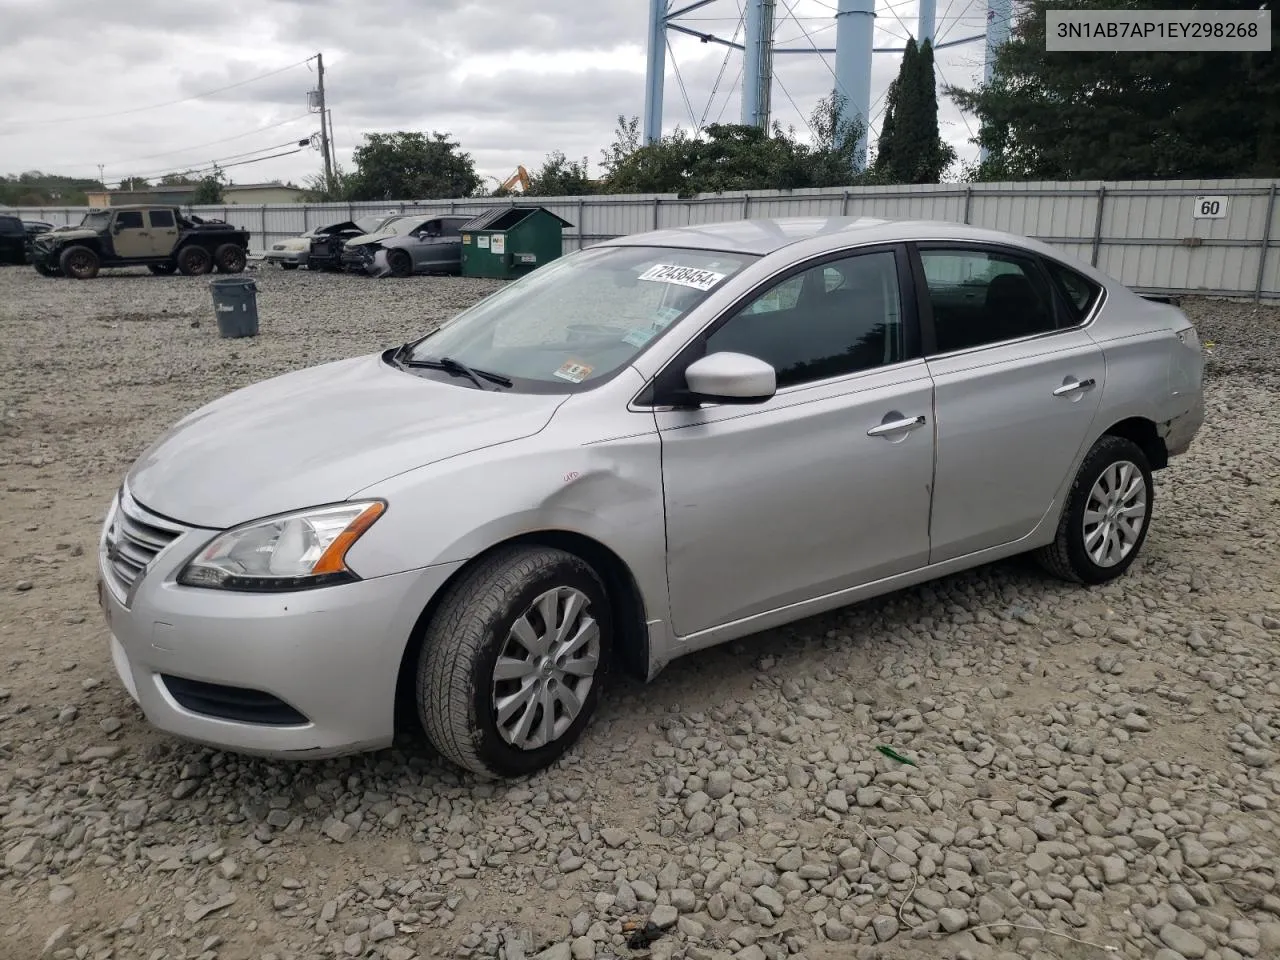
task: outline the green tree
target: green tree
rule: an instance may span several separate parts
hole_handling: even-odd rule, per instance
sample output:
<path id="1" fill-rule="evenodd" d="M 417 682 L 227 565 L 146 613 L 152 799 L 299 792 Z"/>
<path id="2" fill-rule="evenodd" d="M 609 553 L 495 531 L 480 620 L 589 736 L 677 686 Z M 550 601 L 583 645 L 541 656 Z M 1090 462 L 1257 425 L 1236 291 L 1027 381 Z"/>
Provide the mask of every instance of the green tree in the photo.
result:
<path id="1" fill-rule="evenodd" d="M 530 180 L 526 195 L 547 197 L 552 196 L 573 196 L 588 195 L 597 192 L 596 184 L 590 179 L 588 162 L 585 157 L 580 161 L 569 161 L 563 151 L 554 151 L 546 157 L 538 170 L 530 174 Z"/>
<path id="2" fill-rule="evenodd" d="M 57 204 L 75 206 L 86 205 L 88 192 L 102 190 L 102 184 L 96 180 L 44 173 L 40 171 L 29 171 L 14 175 L 0 175 L 0 206 L 28 206 L 37 207 Z"/>
<path id="3" fill-rule="evenodd" d="M 224 198 L 224 175 L 220 169 L 213 172 L 201 178 L 196 184 L 192 200 L 192 205 L 214 205 L 222 203 Z"/>
<path id="4" fill-rule="evenodd" d="M 906 46 L 898 75 L 886 95 L 886 109 L 872 170 L 882 182 L 911 184 L 938 183 L 956 158 L 955 150 L 940 136 L 938 124 L 938 106 L 932 44 L 927 41 L 920 47 L 912 37 Z"/>
<path id="5" fill-rule="evenodd" d="M 1151 5 L 1129 0 L 1031 0 L 1015 22 L 1009 42 L 998 51 L 994 82 L 974 89 L 948 88 L 947 93 L 961 108 L 978 116 L 980 126 L 976 142 L 990 151 L 988 161 L 969 170 L 970 177 L 981 180 L 1170 179 L 1280 176 L 1280 59 L 1273 53 L 1223 52 L 1045 52 L 1045 9 L 1147 9 Z M 1257 12 L 1256 1 L 1225 0 L 1213 8 Z M 1189 10 L 1203 7 L 1190 0 L 1167 0 L 1160 9 Z"/>
<path id="6" fill-rule="evenodd" d="M 353 156 L 356 169 L 349 182 L 349 199 L 363 201 L 437 199 L 469 197 L 482 185 L 471 155 L 461 151 L 460 145 L 445 133 L 433 132 L 429 134 L 401 131 L 387 134 L 366 134 L 363 143 L 355 149 Z"/>
<path id="7" fill-rule="evenodd" d="M 613 142 L 608 149 L 602 150 L 602 166 L 606 180 L 614 176 L 627 159 L 640 149 L 642 136 L 639 116 L 628 118 L 619 114 Z"/>
<path id="8" fill-rule="evenodd" d="M 635 126 L 621 119 L 614 145 L 605 153 L 606 191 L 612 193 L 675 193 L 688 196 L 696 193 L 772 189 L 796 189 L 849 185 L 863 180 L 855 172 L 856 148 L 862 134 L 862 124 L 847 114 L 845 98 L 832 95 L 818 104 L 807 123 L 813 135 L 811 144 L 799 140 L 794 129 L 784 129 L 776 123 L 771 130 L 740 124 L 712 124 L 696 136 L 680 129 L 654 143 L 640 147 L 633 136 Z"/>

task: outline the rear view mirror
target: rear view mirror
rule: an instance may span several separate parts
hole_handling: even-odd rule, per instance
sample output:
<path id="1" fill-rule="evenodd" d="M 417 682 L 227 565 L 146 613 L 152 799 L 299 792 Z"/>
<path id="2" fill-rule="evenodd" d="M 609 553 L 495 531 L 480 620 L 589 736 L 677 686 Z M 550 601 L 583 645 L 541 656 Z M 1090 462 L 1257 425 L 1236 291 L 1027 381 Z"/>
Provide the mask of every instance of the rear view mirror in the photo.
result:
<path id="1" fill-rule="evenodd" d="M 753 356 L 731 352 L 717 352 L 704 357 L 690 365 L 685 372 L 687 386 L 694 399 L 707 402 L 732 403 L 760 403 L 771 399 L 776 394 L 776 372 L 771 365 Z"/>

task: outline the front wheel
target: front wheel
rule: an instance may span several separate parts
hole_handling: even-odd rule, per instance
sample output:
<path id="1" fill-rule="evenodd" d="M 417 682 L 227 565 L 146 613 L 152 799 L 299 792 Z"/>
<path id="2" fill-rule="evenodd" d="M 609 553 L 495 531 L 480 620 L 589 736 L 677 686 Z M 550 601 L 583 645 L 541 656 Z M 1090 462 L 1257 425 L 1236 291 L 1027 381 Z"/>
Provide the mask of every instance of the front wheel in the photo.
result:
<path id="1" fill-rule="evenodd" d="M 59 265 L 62 273 L 75 279 L 93 279 L 98 275 L 100 264 L 97 254 L 90 248 L 83 246 L 70 246 L 62 252 L 59 259 Z"/>
<path id="2" fill-rule="evenodd" d="M 613 631 L 610 598 L 598 574 L 581 558 L 560 550 L 538 547 L 517 547 L 497 552 L 452 586 L 429 624 L 418 663 L 416 692 L 419 716 L 429 739 L 444 758 L 485 777 L 521 777 L 551 765 L 575 744 L 595 711 L 611 654 Z"/>
<path id="3" fill-rule="evenodd" d="M 32 264 L 36 272 L 42 276 L 49 277 L 55 277 L 59 275 L 60 272 L 44 263 L 37 262 Z"/>
<path id="4" fill-rule="evenodd" d="M 392 276 L 402 278 L 411 276 L 413 272 L 413 264 L 412 259 L 406 251 L 400 250 L 390 250 L 387 255 L 388 268 Z"/>
<path id="5" fill-rule="evenodd" d="M 238 274 L 244 270 L 247 262 L 247 258 L 244 249 L 232 243 L 226 243 L 221 245 L 214 252 L 214 262 L 218 272 L 228 274 Z"/>
<path id="6" fill-rule="evenodd" d="M 1069 493 L 1054 542 L 1038 551 L 1035 557 L 1047 571 L 1065 580 L 1092 585 L 1102 584 L 1121 576 L 1135 561 L 1148 533 L 1154 495 L 1154 488 L 1149 460 L 1141 448 L 1131 440 L 1113 435 L 1103 435 L 1086 455 Z"/>
<path id="7" fill-rule="evenodd" d="M 176 265 L 172 263 L 165 263 L 161 264 L 152 264 L 148 266 L 148 270 L 154 275 L 165 276 L 173 275 L 176 271 Z"/>

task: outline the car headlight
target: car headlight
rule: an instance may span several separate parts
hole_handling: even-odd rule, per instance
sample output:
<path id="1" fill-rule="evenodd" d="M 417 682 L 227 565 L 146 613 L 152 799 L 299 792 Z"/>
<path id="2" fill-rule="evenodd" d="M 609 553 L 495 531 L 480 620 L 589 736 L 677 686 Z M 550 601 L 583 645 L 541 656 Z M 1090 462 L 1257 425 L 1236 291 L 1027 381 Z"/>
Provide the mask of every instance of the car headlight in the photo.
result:
<path id="1" fill-rule="evenodd" d="M 241 591 L 287 591 L 347 582 L 360 579 L 346 564 L 345 554 L 358 539 L 385 511 L 386 502 L 374 500 L 307 509 L 246 524 L 222 533 L 190 559 L 177 578 L 181 585 Z"/>

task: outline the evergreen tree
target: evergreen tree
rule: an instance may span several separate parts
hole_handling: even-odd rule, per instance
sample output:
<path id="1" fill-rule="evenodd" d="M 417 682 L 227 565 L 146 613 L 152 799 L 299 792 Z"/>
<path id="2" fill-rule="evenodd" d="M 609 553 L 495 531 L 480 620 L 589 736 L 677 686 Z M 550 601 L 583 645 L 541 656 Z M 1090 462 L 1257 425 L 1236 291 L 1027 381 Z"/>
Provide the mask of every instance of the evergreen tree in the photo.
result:
<path id="1" fill-rule="evenodd" d="M 956 157 L 955 150 L 940 137 L 938 125 L 938 109 L 932 44 L 927 41 L 920 47 L 912 37 L 907 44 L 898 75 L 887 94 L 886 109 L 873 167 L 878 179 L 888 182 L 908 184 L 938 183 Z"/>

